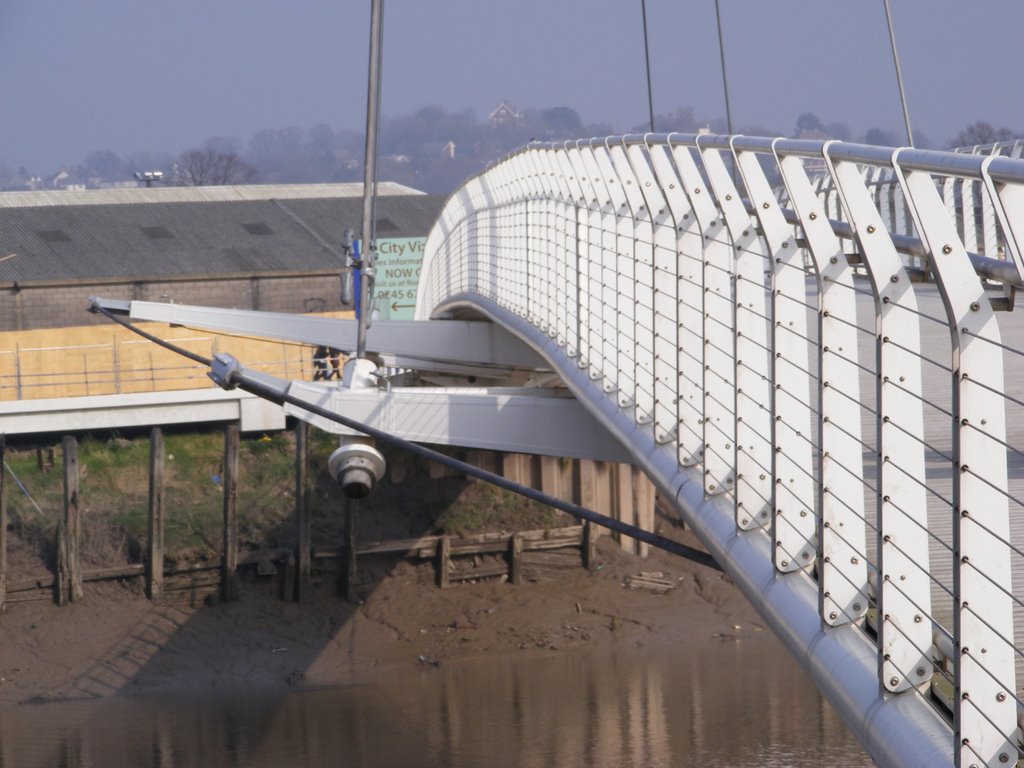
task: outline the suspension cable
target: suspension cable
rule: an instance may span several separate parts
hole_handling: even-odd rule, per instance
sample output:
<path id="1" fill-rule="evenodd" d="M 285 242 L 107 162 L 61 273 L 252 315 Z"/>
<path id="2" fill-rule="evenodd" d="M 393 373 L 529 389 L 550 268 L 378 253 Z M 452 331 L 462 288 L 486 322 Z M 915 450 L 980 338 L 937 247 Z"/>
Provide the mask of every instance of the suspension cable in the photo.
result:
<path id="1" fill-rule="evenodd" d="M 903 115 L 907 139 L 908 146 L 914 148 L 914 143 L 904 87 L 903 79 L 897 49 L 889 0 L 883 0 L 894 65 L 895 73 Z"/>
<path id="2" fill-rule="evenodd" d="M 733 135 L 733 125 L 727 78 L 725 54 L 719 0 L 715 0 L 715 8 L 722 75 L 723 90 L 726 113 L 727 127 L 727 131 L 729 135 Z"/>
<path id="3" fill-rule="evenodd" d="M 649 115 L 649 125 L 651 133 L 655 133 L 655 120 L 653 106 L 653 97 L 648 35 L 648 30 L 646 0 L 641 0 L 644 47 L 648 101 Z"/>

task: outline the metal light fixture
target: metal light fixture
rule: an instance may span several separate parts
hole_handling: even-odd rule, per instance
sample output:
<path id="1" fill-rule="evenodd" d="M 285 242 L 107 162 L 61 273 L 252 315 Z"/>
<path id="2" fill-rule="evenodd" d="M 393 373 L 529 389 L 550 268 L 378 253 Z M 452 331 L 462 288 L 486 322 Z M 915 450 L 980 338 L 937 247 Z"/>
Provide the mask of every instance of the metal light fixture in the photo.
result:
<path id="1" fill-rule="evenodd" d="M 158 171 L 149 171 L 135 172 L 134 177 L 139 181 L 144 182 L 146 187 L 150 188 L 155 181 L 163 181 L 164 172 L 156 170 Z"/>

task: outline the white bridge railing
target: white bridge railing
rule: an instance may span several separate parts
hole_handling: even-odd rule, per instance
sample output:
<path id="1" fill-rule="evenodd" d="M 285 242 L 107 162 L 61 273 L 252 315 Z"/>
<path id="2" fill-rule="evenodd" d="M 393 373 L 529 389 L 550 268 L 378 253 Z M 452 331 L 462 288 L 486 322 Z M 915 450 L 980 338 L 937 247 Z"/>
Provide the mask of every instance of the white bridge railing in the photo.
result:
<path id="1" fill-rule="evenodd" d="M 1024 620 L 1024 322 L 1012 310 L 1014 286 L 1022 285 L 1021 243 L 1024 238 L 1024 162 L 1007 158 L 830 143 L 671 134 L 527 147 L 473 178 L 452 196 L 428 239 L 417 310 L 419 318 L 470 308 L 504 324 L 542 352 L 571 388 L 625 444 L 796 655 L 880 765 L 1004 766 L 1018 762 Z M 975 210 L 988 211 L 1001 253 L 980 249 Z M 880 179 L 896 180 L 904 226 L 895 226 L 896 196 L 878 193 Z"/>

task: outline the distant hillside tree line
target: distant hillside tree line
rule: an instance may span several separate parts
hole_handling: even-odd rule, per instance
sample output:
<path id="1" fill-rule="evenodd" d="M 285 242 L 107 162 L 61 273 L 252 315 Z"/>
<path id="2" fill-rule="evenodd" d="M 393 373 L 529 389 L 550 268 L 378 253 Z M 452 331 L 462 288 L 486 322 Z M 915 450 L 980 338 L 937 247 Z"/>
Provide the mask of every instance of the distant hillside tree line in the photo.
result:
<path id="1" fill-rule="evenodd" d="M 361 131 L 335 130 L 323 123 L 307 129 L 292 127 L 259 130 L 244 144 L 236 138 L 215 137 L 179 153 L 139 153 L 123 158 L 107 148 L 90 152 L 76 165 L 36 177 L 23 168 L 14 171 L 0 164 L 0 189 L 76 188 L 134 184 L 136 172 L 162 171 L 164 184 L 185 186 L 262 183 L 358 182 L 363 178 L 363 137 Z M 472 111 L 449 112 L 438 106 L 426 106 L 411 114 L 381 119 L 378 177 L 433 193 L 448 194 L 468 177 L 516 148 L 534 140 L 551 141 L 616 134 L 620 130 L 603 123 L 585 123 L 573 108 L 566 106 L 519 111 L 505 103 L 483 121 Z M 845 123 L 822 121 L 814 112 L 800 114 L 790 132 L 758 124 L 735 126 L 736 132 L 748 135 L 788 136 L 820 140 L 829 138 L 888 146 L 905 144 L 903 133 L 875 127 L 856 137 Z M 699 118 L 690 106 L 654 116 L 657 132 L 727 132 L 724 120 Z M 1006 127 L 996 128 L 985 122 L 973 122 L 946 143 L 947 147 L 970 146 L 1008 140 L 1018 135 Z M 915 131 L 915 145 L 924 149 L 932 146 L 927 137 Z M 647 122 L 631 127 L 632 132 L 648 132 Z"/>

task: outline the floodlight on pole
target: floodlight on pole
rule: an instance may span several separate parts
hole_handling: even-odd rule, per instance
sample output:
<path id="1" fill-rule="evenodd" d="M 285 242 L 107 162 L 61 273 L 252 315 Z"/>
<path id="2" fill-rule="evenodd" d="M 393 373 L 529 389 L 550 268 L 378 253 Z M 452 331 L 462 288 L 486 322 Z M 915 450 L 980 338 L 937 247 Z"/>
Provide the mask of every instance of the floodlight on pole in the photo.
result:
<path id="1" fill-rule="evenodd" d="M 134 177 L 139 181 L 144 182 L 146 187 L 148 188 L 152 186 L 153 182 L 162 181 L 164 175 L 162 171 L 145 171 L 141 172 L 135 172 Z"/>

